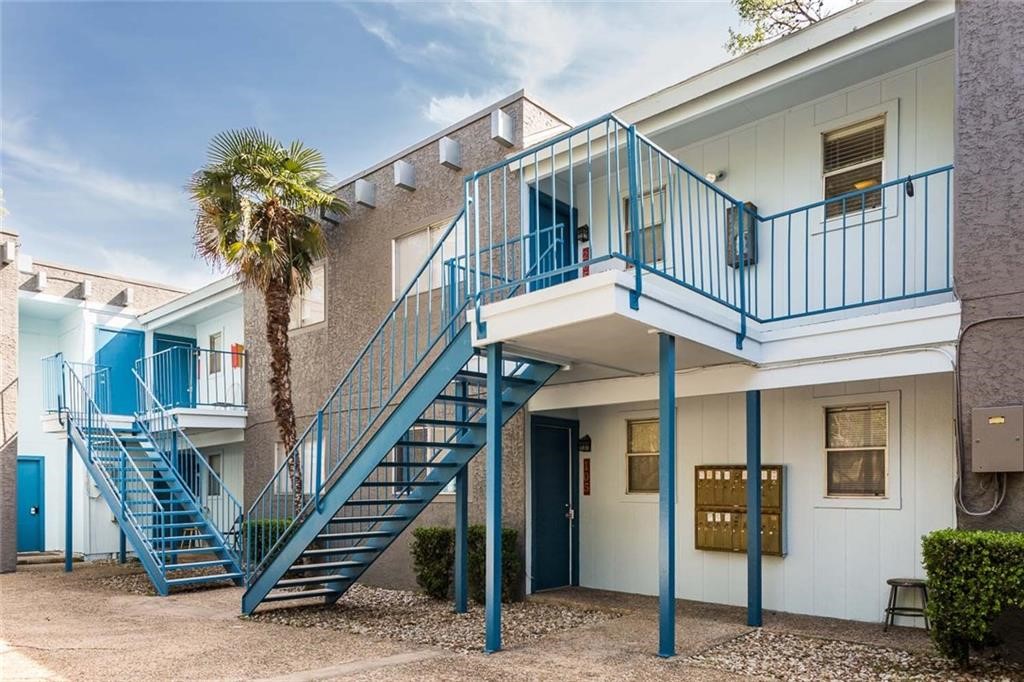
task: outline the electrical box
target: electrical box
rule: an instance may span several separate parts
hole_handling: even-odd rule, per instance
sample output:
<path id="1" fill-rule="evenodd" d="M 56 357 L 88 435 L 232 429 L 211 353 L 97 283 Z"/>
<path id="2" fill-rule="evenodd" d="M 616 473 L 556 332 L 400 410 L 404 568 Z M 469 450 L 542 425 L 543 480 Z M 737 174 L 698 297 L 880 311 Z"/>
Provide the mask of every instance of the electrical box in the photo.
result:
<path id="1" fill-rule="evenodd" d="M 700 465 L 695 468 L 695 548 L 699 550 L 745 553 L 748 532 L 746 498 L 747 471 L 745 466 L 731 465 Z M 762 506 L 761 523 L 762 555 L 786 556 L 784 527 L 785 483 L 785 468 L 781 465 L 764 465 L 760 474 Z"/>
<path id="2" fill-rule="evenodd" d="M 726 207 L 726 244 L 727 248 L 726 261 L 730 267 L 737 268 L 742 264 L 746 266 L 757 264 L 757 206 L 750 202 L 744 204 L 742 227 L 740 223 L 740 210 L 734 206 Z M 741 237 L 743 241 L 741 250 L 740 241 Z"/>
<path id="3" fill-rule="evenodd" d="M 1024 472 L 1024 405 L 1011 405 L 1013 406 L 973 408 L 972 413 L 972 446 L 971 451 L 972 471 L 980 473 L 1005 472 Z"/>

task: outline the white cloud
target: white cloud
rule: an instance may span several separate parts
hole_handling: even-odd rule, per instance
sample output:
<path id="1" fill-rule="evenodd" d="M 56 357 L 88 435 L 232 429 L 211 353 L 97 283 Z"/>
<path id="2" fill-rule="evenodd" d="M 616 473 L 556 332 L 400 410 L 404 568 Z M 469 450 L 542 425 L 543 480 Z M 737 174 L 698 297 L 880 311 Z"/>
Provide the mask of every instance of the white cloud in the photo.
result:
<path id="1" fill-rule="evenodd" d="M 108 248 L 100 246 L 95 248 L 98 259 L 97 269 L 126 277 L 159 283 L 183 289 L 193 290 L 209 283 L 223 276 L 223 274 L 203 265 L 192 268 L 182 268 L 180 263 L 174 263 L 126 250 Z"/>
<path id="2" fill-rule="evenodd" d="M 20 134 L 11 131 L 20 131 L 21 126 L 9 125 L 5 124 L 6 133 L 3 145 L 3 155 L 5 159 L 5 171 L 35 176 L 40 181 L 56 186 L 69 186 L 92 196 L 98 201 L 112 202 L 169 214 L 180 213 L 186 206 L 186 198 L 183 189 L 159 183 L 135 180 L 84 163 L 63 151 L 48 148 L 23 141 Z"/>
<path id="3" fill-rule="evenodd" d="M 649 3 L 569 3 L 539 2 L 527 4 L 486 3 L 398 4 L 370 15 L 361 10 L 361 24 L 398 55 L 416 54 L 422 68 L 477 86 L 426 94 L 423 114 L 434 123 L 447 124 L 523 86 L 574 120 L 583 120 L 616 108 L 724 60 L 728 26 L 735 21 L 735 13 L 727 2 Z M 436 44 L 439 31 L 448 35 L 443 42 L 451 53 L 432 59 L 417 36 L 430 35 Z"/>

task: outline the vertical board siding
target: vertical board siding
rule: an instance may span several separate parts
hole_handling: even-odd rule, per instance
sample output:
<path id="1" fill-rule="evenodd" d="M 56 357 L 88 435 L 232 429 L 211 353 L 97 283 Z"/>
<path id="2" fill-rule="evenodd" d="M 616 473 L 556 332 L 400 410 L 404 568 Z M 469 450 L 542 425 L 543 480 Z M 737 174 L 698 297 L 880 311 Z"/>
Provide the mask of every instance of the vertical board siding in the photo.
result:
<path id="1" fill-rule="evenodd" d="M 787 557 L 764 557 L 764 607 L 769 609 L 867 621 L 879 620 L 888 595 L 885 579 L 892 577 L 921 577 L 920 537 L 927 532 L 955 524 L 952 496 L 953 470 L 952 378 L 946 374 L 764 391 L 762 429 L 763 463 L 787 465 L 786 509 Z M 581 432 L 591 435 L 591 496 L 581 496 L 581 585 L 588 587 L 653 595 L 657 593 L 657 495 L 626 495 L 625 476 L 626 419 L 650 415 L 657 403 L 579 409 Z M 678 404 L 677 595 L 681 598 L 735 605 L 746 604 L 745 555 L 694 551 L 694 467 L 699 464 L 744 463 L 745 411 L 742 393 L 682 399 Z M 822 399 L 886 392 L 900 392 L 900 505 L 899 509 L 824 507 Z"/>

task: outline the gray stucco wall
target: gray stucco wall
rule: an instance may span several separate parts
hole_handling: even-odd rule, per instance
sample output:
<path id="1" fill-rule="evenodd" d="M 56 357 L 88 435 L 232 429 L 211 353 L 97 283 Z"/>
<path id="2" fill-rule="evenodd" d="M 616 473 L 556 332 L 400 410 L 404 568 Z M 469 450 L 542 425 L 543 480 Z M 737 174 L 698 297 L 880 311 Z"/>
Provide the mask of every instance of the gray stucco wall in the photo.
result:
<path id="1" fill-rule="evenodd" d="M 355 204 L 353 183 L 341 187 L 338 194 L 349 203 L 352 212 L 328 232 L 328 254 L 326 260 L 326 322 L 291 332 L 290 341 L 292 356 L 292 381 L 298 428 L 302 431 L 345 373 L 392 305 L 392 239 L 453 216 L 462 208 L 464 175 L 498 161 L 521 146 L 523 138 L 564 127 L 565 123 L 525 98 L 519 98 L 502 107 L 513 119 L 516 145 L 510 149 L 490 139 L 489 111 L 448 135 L 461 143 L 462 170 L 453 170 L 439 165 L 437 141 L 418 148 L 402 157 L 416 168 L 416 189 L 412 192 L 394 186 L 392 165 L 387 165 L 362 177 L 376 184 L 376 209 Z M 264 305 L 258 294 L 245 292 L 246 345 L 249 356 L 249 413 L 246 435 L 245 504 L 250 504 L 267 482 L 273 471 L 274 443 L 278 440 L 269 395 L 269 358 L 264 335 Z M 521 547 L 525 536 L 525 475 L 524 418 L 520 413 L 504 430 L 504 524 L 519 530 Z M 370 583 L 403 588 L 415 587 L 409 554 L 410 527 L 371 568 L 363 579 Z M 483 523 L 484 453 L 479 454 L 470 465 L 470 514 L 472 523 Z M 419 516 L 412 526 L 454 523 L 453 497 L 442 495 Z M 517 219 L 510 213 L 510 224 Z"/>
<path id="2" fill-rule="evenodd" d="M 955 287 L 963 306 L 960 349 L 961 424 L 965 449 L 965 498 L 972 509 L 988 508 L 993 493 L 981 488 L 991 477 L 970 474 L 972 433 L 970 414 L 973 407 L 1024 403 L 1024 318 L 1024 240 L 1024 56 L 1020 48 L 1024 39 L 1024 9 L 1019 3 L 1002 0 L 962 0 L 957 3 L 957 92 L 955 170 Z M 1007 496 L 1001 508 L 991 516 L 973 517 L 959 512 L 961 527 L 1024 530 L 1024 474 L 1007 474 Z M 1014 315 L 1017 319 L 993 320 Z"/>
<path id="3" fill-rule="evenodd" d="M 6 264 L 0 263 L 0 573 L 14 571 L 17 559 L 16 540 L 16 495 L 17 443 L 18 337 L 19 332 L 17 292 L 18 281 L 17 262 Z M 0 241 L 17 240 L 17 234 L 0 231 Z"/>

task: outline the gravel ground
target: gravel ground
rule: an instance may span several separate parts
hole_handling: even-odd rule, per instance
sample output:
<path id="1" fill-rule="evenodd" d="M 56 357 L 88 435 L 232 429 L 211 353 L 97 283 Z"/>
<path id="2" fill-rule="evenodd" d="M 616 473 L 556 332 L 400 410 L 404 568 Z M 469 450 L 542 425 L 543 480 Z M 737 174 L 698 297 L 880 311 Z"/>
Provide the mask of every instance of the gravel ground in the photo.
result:
<path id="1" fill-rule="evenodd" d="M 93 566 L 107 569 L 93 575 L 92 580 L 84 581 L 80 584 L 87 589 L 93 587 L 104 591 L 149 596 L 157 596 L 156 591 L 140 563 L 135 558 L 122 565 L 115 560 L 90 562 Z M 223 581 L 176 586 L 171 589 L 174 594 L 221 588 L 233 585 L 226 577 Z M 198 569 L 175 571 L 172 577 L 177 578 L 222 574 L 224 569 L 217 567 L 207 567 Z"/>
<path id="2" fill-rule="evenodd" d="M 1024 668 L 990 661 L 977 660 L 970 671 L 960 671 L 951 663 L 933 654 L 914 653 L 894 648 L 760 630 L 756 630 L 692 656 L 686 661 L 693 664 L 744 675 L 797 681 L 812 680 L 873 681 L 916 680 L 966 681 L 981 680 L 1024 680 Z"/>
<path id="3" fill-rule="evenodd" d="M 479 652 L 484 624 L 484 607 L 472 604 L 466 614 L 454 614 L 450 602 L 433 599 L 425 595 L 407 591 L 385 589 L 356 584 L 333 606 L 298 606 L 258 612 L 248 619 L 298 627 L 333 629 L 430 646 L 438 646 L 457 652 Z M 611 610 L 581 609 L 559 604 L 528 601 L 502 605 L 502 638 L 507 647 L 523 646 L 548 634 L 599 623 L 619 617 L 621 613 Z"/>

